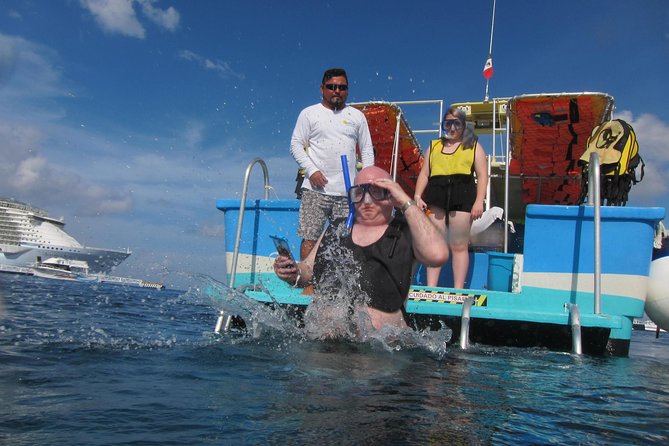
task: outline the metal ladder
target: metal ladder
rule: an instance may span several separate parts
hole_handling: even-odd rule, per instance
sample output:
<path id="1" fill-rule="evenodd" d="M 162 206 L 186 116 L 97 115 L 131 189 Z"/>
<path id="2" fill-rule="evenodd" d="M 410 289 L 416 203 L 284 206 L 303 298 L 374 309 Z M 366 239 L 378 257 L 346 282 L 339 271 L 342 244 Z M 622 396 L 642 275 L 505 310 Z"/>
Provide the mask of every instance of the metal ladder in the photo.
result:
<path id="1" fill-rule="evenodd" d="M 263 170 L 264 180 L 264 199 L 268 201 L 270 186 L 268 169 L 266 163 L 260 158 L 255 158 L 249 164 L 246 170 L 243 184 L 240 208 L 231 266 L 230 267 L 230 279 L 227 287 L 234 289 L 235 284 L 240 243 L 243 226 L 243 222 L 246 203 L 246 199 L 248 192 L 248 185 L 251 172 L 254 165 L 259 164 Z M 228 331 L 234 315 L 225 313 L 222 309 L 216 323 L 214 332 L 219 333 L 222 331 Z"/>
<path id="2" fill-rule="evenodd" d="M 601 180 L 600 175 L 601 169 L 599 155 L 594 151 L 590 156 L 588 168 L 588 206 L 593 206 L 594 271 L 593 275 L 594 283 L 593 291 L 594 299 L 594 314 L 601 314 L 601 195 L 600 184 Z M 578 304 L 569 303 L 566 306 L 569 310 L 572 335 L 572 353 L 581 355 L 582 353 L 581 319 Z"/>
<path id="3" fill-rule="evenodd" d="M 594 254 L 594 314 L 601 314 L 601 225 L 600 164 L 599 155 L 594 152 L 590 155 L 588 175 L 588 206 L 593 206 Z M 578 304 L 569 303 L 564 306 L 569 309 L 572 337 L 572 352 L 578 355 L 582 354 L 581 319 Z M 460 348 L 464 350 L 469 349 L 469 333 L 471 308 L 474 302 L 474 298 L 469 296 L 463 304 L 461 316 L 460 343 Z"/>
<path id="4" fill-rule="evenodd" d="M 588 206 L 593 206 L 594 254 L 594 285 L 593 289 L 594 299 L 594 314 L 601 314 L 601 191 L 600 187 L 601 179 L 600 175 L 601 169 L 599 155 L 594 151 L 590 156 L 588 168 Z M 568 306 L 570 314 L 570 321 L 572 332 L 572 352 L 576 354 L 582 354 L 582 345 L 581 330 L 580 311 L 578 305 L 569 303 Z"/>

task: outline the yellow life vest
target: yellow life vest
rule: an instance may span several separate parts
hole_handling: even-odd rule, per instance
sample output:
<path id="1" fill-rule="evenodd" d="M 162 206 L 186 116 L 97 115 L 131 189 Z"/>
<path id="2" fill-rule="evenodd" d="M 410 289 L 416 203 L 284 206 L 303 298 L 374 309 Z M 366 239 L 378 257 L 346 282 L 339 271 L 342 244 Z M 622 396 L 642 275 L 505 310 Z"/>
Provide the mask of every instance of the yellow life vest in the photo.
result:
<path id="1" fill-rule="evenodd" d="M 445 175 L 457 175 L 455 174 L 471 175 L 474 170 L 474 160 L 475 156 L 476 140 L 474 140 L 473 147 L 465 148 L 462 143 L 458 146 L 454 152 L 450 154 L 443 153 L 444 146 L 441 139 L 431 140 L 430 149 L 430 176 Z"/>

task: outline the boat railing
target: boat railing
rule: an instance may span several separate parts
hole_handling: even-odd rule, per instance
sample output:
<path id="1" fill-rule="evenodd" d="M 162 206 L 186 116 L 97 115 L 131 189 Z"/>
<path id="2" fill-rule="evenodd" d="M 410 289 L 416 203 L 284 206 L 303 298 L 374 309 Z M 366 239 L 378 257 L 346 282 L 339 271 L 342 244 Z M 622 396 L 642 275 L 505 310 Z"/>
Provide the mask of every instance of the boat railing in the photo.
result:
<path id="1" fill-rule="evenodd" d="M 432 134 L 436 133 L 438 138 L 441 134 L 441 118 L 443 117 L 444 109 L 443 100 L 416 100 L 414 101 L 395 101 L 391 103 L 398 105 L 422 105 L 435 104 L 439 106 L 439 111 L 437 129 L 412 129 L 413 134 Z"/>
<path id="2" fill-rule="evenodd" d="M 600 314 L 601 310 L 601 213 L 601 209 L 600 183 L 601 179 L 600 174 L 601 169 L 599 155 L 594 151 L 590 156 L 588 168 L 588 205 L 593 207 L 594 251 L 594 314 Z"/>
<path id="3" fill-rule="evenodd" d="M 601 314 L 601 218 L 600 209 L 601 205 L 600 188 L 600 164 L 599 155 L 595 152 L 590 154 L 588 169 L 588 206 L 593 206 L 594 256 L 594 287 L 593 291 L 594 303 L 594 314 Z M 572 335 L 572 349 L 573 353 L 581 355 L 582 351 L 581 318 L 578 304 L 568 304 L 570 316 Z"/>
<path id="4" fill-rule="evenodd" d="M 425 100 L 403 101 L 378 101 L 378 103 L 390 104 L 399 106 L 408 105 L 437 105 L 439 109 L 439 114 L 436 123 L 436 128 L 423 128 L 417 129 L 412 127 L 411 132 L 415 135 L 422 135 L 426 134 L 436 135 L 436 139 L 441 136 L 441 121 L 444 111 L 444 99 L 436 99 L 434 100 Z M 357 102 L 347 103 L 351 106 L 370 104 L 376 103 L 373 101 L 368 101 L 366 102 Z M 430 125 L 435 124 L 431 122 Z M 404 113 L 405 117 L 406 113 Z"/>
<path id="5" fill-rule="evenodd" d="M 236 273 L 239 254 L 240 245 L 246 201 L 250 176 L 252 169 L 255 164 L 259 164 L 263 170 L 264 180 L 264 198 L 265 200 L 269 199 L 269 189 L 270 189 L 268 168 L 265 162 L 260 158 L 254 158 L 249 164 L 246 170 L 243 185 L 239 214 L 236 236 L 235 237 L 234 247 L 230 269 L 230 277 L 228 285 L 230 288 L 234 288 L 235 284 Z"/>
<path id="6" fill-rule="evenodd" d="M 249 181 L 252 169 L 255 164 L 259 164 L 263 170 L 264 180 L 264 199 L 268 201 L 270 186 L 268 169 L 266 163 L 260 158 L 256 158 L 251 161 L 247 167 L 244 178 L 238 221 L 234 244 L 234 248 L 231 263 L 229 270 L 230 272 L 228 286 L 234 288 L 235 284 L 237 268 L 243 224 Z M 223 310 L 221 310 L 215 326 L 214 332 L 219 333 L 222 331 L 228 331 L 232 320 L 232 314 L 228 314 Z"/>

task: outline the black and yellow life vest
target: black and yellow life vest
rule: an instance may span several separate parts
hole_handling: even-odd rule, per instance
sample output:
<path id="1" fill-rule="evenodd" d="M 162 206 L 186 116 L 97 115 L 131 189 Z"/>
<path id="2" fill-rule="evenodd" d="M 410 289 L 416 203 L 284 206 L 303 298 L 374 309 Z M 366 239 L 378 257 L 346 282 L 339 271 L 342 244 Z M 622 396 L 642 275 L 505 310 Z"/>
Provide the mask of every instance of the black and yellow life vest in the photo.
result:
<path id="1" fill-rule="evenodd" d="M 582 176 L 583 188 L 580 202 L 583 203 L 587 198 L 588 189 L 587 185 L 590 156 L 593 151 L 599 155 L 600 165 L 600 196 L 602 204 L 617 206 L 624 206 L 628 200 L 628 195 L 632 185 L 642 181 L 644 174 L 644 163 L 639 154 L 639 149 L 634 130 L 628 123 L 620 119 L 614 119 L 603 123 L 595 127 L 587 141 L 586 150 L 579 160 L 579 164 L 582 169 Z M 636 168 L 641 165 L 639 177 L 637 177 Z"/>

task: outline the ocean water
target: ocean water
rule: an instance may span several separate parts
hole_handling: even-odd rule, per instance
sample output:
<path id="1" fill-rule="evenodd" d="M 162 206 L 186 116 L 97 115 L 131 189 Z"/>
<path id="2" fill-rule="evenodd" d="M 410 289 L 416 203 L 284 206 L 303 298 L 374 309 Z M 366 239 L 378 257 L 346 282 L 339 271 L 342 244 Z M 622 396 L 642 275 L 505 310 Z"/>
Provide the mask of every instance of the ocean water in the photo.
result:
<path id="1" fill-rule="evenodd" d="M 425 345 L 386 344 L 371 340 L 364 342 L 311 341 L 290 331 L 290 324 L 261 320 L 252 335 L 212 334 L 219 304 L 207 296 L 212 282 L 193 276 L 191 289 L 183 292 L 55 281 L 0 273 L 0 445 L 119 445 L 334 444 L 339 445 L 514 444 L 669 444 L 669 335 L 635 331 L 629 358 L 587 357 L 536 349 L 494 348 L 476 345 L 464 352 L 453 344 L 442 350 Z"/>

